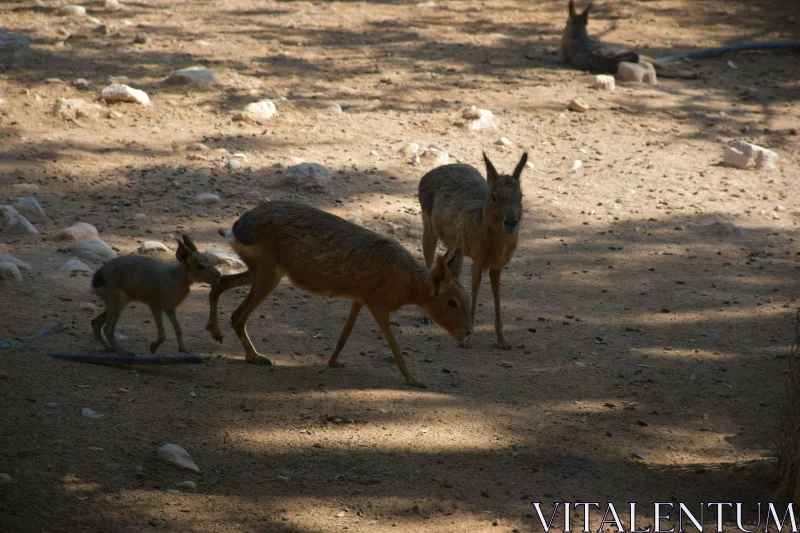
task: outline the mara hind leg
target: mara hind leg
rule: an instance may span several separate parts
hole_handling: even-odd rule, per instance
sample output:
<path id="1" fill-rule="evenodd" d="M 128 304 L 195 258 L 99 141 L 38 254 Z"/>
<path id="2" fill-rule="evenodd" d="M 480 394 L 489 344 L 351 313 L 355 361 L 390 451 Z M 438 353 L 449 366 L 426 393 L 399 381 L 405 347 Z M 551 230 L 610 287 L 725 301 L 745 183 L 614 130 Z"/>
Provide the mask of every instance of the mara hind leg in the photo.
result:
<path id="1" fill-rule="evenodd" d="M 209 300 L 210 304 L 209 317 L 205 329 L 211 333 L 213 338 L 218 342 L 222 344 L 223 335 L 219 327 L 218 320 L 218 302 L 221 295 L 225 292 L 231 289 L 242 286 L 251 284 L 251 275 L 249 271 L 244 272 L 221 277 L 217 284 L 213 285 L 209 294 Z"/>
<path id="2" fill-rule="evenodd" d="M 95 338 L 103 345 L 105 351 L 112 352 L 115 350 L 108 342 L 103 335 L 102 330 L 105 325 L 107 321 L 108 315 L 108 311 L 106 310 L 101 313 L 101 314 L 94 318 L 91 322 L 92 327 Z"/>
<path id="3" fill-rule="evenodd" d="M 107 310 L 108 314 L 108 318 L 105 328 L 105 335 L 108 342 L 118 354 L 125 356 L 135 356 L 136 354 L 123 348 L 118 342 L 115 335 L 115 328 L 122 312 L 128 302 L 128 297 L 124 292 L 120 291 L 109 295 L 107 302 L 108 306 Z"/>
<path id="4" fill-rule="evenodd" d="M 278 284 L 282 278 L 284 273 L 278 266 L 273 257 L 267 257 L 260 262 L 256 270 L 251 268 L 251 288 L 246 298 L 233 313 L 231 319 L 233 327 L 245 350 L 245 357 L 247 362 L 265 365 L 273 364 L 269 359 L 256 351 L 246 330 L 246 324 L 250 314 L 265 300 Z"/>

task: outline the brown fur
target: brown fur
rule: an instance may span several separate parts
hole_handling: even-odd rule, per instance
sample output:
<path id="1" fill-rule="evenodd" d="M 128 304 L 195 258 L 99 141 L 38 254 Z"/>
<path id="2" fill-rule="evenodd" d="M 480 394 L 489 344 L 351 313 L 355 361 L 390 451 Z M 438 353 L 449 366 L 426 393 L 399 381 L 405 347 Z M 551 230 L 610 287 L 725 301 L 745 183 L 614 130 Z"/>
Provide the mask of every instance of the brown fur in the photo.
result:
<path id="1" fill-rule="evenodd" d="M 419 183 L 419 199 L 422 210 L 423 227 L 423 247 L 426 263 L 431 266 L 439 239 L 448 248 L 447 257 L 459 258 L 457 272 L 460 272 L 460 259 L 464 256 L 472 258 L 472 292 L 470 320 L 474 323 L 477 296 L 483 270 L 489 270 L 495 305 L 495 329 L 499 345 L 505 350 L 511 347 L 504 338 L 499 301 L 499 281 L 501 271 L 511 259 L 517 247 L 518 235 L 518 225 L 523 216 L 520 177 L 527 160 L 527 152 L 522 157 L 512 175 L 499 175 L 484 153 L 488 181 L 483 179 L 479 171 L 470 165 L 458 164 L 440 166 L 427 173 Z M 468 349 L 471 345 L 470 338 L 462 339 L 462 345 Z"/>
<path id="2" fill-rule="evenodd" d="M 588 5 L 582 13 L 576 14 L 574 0 L 570 0 L 568 7 L 568 20 L 561 39 L 561 55 L 563 60 L 582 70 L 600 73 L 616 74 L 620 62 L 631 62 L 636 63 L 640 61 L 640 54 L 595 41 L 589 37 L 587 30 L 588 18 L 592 3 Z"/>
<path id="3" fill-rule="evenodd" d="M 468 337 L 472 328 L 467 312 L 470 299 L 452 275 L 442 256 L 438 258 L 435 267 L 429 272 L 398 243 L 333 215 L 309 206 L 286 201 L 275 201 L 258 206 L 240 217 L 229 232 L 222 232 L 248 267 L 247 272 L 221 278 L 210 294 L 211 309 L 207 329 L 220 343 L 223 337 L 217 322 L 218 301 L 221 294 L 234 287 L 251 284 L 250 293 L 232 315 L 232 324 L 244 348 L 247 361 L 260 364 L 273 364 L 255 350 L 245 329 L 248 317 L 272 291 L 286 274 L 294 285 L 317 295 L 352 299 L 350 314 L 329 361 L 330 366 L 341 366 L 337 358 L 345 344 L 362 306 L 366 305 L 380 327 L 392 350 L 401 372 L 409 385 L 425 387 L 411 375 L 389 324 L 390 314 L 405 305 L 416 304 L 457 339 Z"/>
<path id="4" fill-rule="evenodd" d="M 182 340 L 182 332 L 175 313 L 176 309 L 189 293 L 191 284 L 198 282 L 216 283 L 221 276 L 208 257 L 198 251 L 190 237 L 184 235 L 183 242 L 179 241 L 176 256 L 179 262 L 175 264 L 165 263 L 145 256 L 122 256 L 109 261 L 95 273 L 92 282 L 92 291 L 107 303 L 107 309 L 91 321 L 95 337 L 109 351 L 115 351 L 122 355 L 136 355 L 120 346 L 114 335 L 115 327 L 123 310 L 129 301 L 137 301 L 147 304 L 151 309 L 158 331 L 158 338 L 149 346 L 152 354 L 166 340 L 161 313 L 166 313 L 174 328 L 181 352 L 187 352 Z"/>

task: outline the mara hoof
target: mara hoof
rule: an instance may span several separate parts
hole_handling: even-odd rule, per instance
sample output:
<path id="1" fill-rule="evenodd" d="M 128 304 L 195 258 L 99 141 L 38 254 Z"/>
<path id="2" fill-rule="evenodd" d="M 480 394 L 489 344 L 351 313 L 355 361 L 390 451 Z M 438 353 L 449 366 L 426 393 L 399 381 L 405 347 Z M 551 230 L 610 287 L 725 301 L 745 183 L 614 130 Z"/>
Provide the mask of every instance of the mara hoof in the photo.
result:
<path id="1" fill-rule="evenodd" d="M 413 387 L 422 389 L 426 389 L 427 385 L 416 380 L 417 379 L 411 378 L 413 379 L 407 380 L 407 385 Z"/>
<path id="2" fill-rule="evenodd" d="M 269 366 L 273 365 L 272 361 L 268 358 L 260 354 L 256 353 L 254 354 L 248 354 L 246 357 L 246 362 L 259 365 Z"/>

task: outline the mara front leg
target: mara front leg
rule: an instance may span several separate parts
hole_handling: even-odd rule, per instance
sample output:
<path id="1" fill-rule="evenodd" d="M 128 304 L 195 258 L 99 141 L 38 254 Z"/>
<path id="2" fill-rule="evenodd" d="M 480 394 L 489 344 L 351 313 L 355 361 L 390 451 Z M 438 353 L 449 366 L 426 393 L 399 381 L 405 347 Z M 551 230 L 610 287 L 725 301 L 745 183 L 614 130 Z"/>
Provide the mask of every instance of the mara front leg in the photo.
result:
<path id="1" fill-rule="evenodd" d="M 472 296 L 470 308 L 470 319 L 473 326 L 473 332 L 475 325 L 475 317 L 477 302 L 477 298 L 482 278 L 482 269 L 478 263 L 473 259 L 471 270 L 472 282 Z M 467 335 L 461 343 L 462 347 L 467 349 L 471 348 L 471 335 Z"/>
<path id="2" fill-rule="evenodd" d="M 416 380 L 410 371 L 404 359 L 396 339 L 391 328 L 390 321 L 390 312 L 382 308 L 374 308 L 368 306 L 368 308 L 380 327 L 390 346 L 400 371 L 403 375 L 408 385 L 413 387 L 422 388 L 428 388 L 424 384 Z"/>
<path id="3" fill-rule="evenodd" d="M 495 329 L 499 346 L 504 350 L 511 350 L 511 344 L 507 342 L 504 336 L 503 327 L 501 316 L 500 295 L 499 289 L 501 270 L 499 269 L 490 269 L 489 272 L 490 279 L 494 302 L 495 316 Z"/>

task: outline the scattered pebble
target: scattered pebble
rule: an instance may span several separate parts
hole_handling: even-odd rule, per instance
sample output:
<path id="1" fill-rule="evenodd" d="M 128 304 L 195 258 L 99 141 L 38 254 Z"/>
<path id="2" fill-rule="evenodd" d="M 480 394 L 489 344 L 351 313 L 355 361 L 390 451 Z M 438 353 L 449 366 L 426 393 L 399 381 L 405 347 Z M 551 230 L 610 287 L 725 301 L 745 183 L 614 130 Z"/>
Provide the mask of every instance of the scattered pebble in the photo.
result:
<path id="1" fill-rule="evenodd" d="M 196 492 L 197 486 L 195 482 L 190 480 L 186 480 L 176 485 L 181 491 L 186 492 Z"/>
<path id="2" fill-rule="evenodd" d="M 82 416 L 83 416 L 89 419 L 101 419 L 105 418 L 105 414 L 98 413 L 91 409 L 87 407 L 83 407 L 81 413 L 82 411 Z"/>
<path id="3" fill-rule="evenodd" d="M 85 17 L 87 13 L 86 8 L 82 6 L 78 5 L 67 5 L 58 9 L 57 13 L 59 16 L 76 18 Z"/>
<path id="4" fill-rule="evenodd" d="M 17 282 L 22 280 L 22 275 L 17 265 L 11 262 L 7 261 L 0 261 L 0 281 L 12 281 Z"/>
<path id="5" fill-rule="evenodd" d="M 186 151 L 195 152 L 207 151 L 209 149 L 208 146 L 202 143 L 198 142 L 194 143 L 192 143 L 186 146 Z"/>
<path id="6" fill-rule="evenodd" d="M 148 44 L 152 43 L 153 38 L 144 32 L 137 32 L 134 38 L 133 42 L 136 44 Z"/>
<path id="7" fill-rule="evenodd" d="M 243 110 L 235 114 L 231 119 L 235 121 L 242 121 L 258 123 L 261 121 L 271 119 L 276 113 L 276 107 L 274 101 L 270 100 L 261 100 L 263 101 L 254 102 L 246 105 Z"/>
<path id="8" fill-rule="evenodd" d="M 163 243 L 156 241 L 146 241 L 138 248 L 138 253 L 143 255 L 147 254 L 164 252 L 168 252 L 169 250 Z"/>
<path id="9" fill-rule="evenodd" d="M 224 249 L 210 248 L 203 252 L 211 261 L 215 265 L 219 265 L 226 266 L 238 269 L 242 269 L 247 266 L 234 254 Z"/>
<path id="10" fill-rule="evenodd" d="M 170 443 L 164 445 L 157 450 L 157 457 L 161 460 L 179 467 L 180 468 L 196 472 L 200 472 L 200 468 L 195 463 L 189 453 L 183 448 L 176 444 Z"/>
<path id="11" fill-rule="evenodd" d="M 93 270 L 87 265 L 78 258 L 72 258 L 64 263 L 59 269 L 60 271 L 70 273 L 81 273 L 92 274 Z"/>
<path id="12" fill-rule="evenodd" d="M 241 169 L 244 165 L 243 165 L 242 161 L 241 161 L 237 159 L 230 159 L 227 165 L 228 169 L 233 170 L 237 170 Z"/>
<path id="13" fill-rule="evenodd" d="M 122 9 L 122 7 L 118 0 L 104 0 L 104 9 L 112 11 L 117 11 L 121 9 Z"/>
<path id="14" fill-rule="evenodd" d="M 89 302 L 82 302 L 78 305 L 80 310 L 89 314 L 94 314 L 100 309 L 96 304 Z"/>
<path id="15" fill-rule="evenodd" d="M 222 84 L 216 74 L 204 67 L 200 66 L 194 66 L 173 72 L 164 82 L 169 84 L 184 85 L 190 84 L 203 87 L 214 87 Z"/>
<path id="16" fill-rule="evenodd" d="M 133 218 L 138 221 L 145 220 L 147 217 L 148 216 L 144 213 L 136 213 Z"/>
<path id="17" fill-rule="evenodd" d="M 98 236 L 98 231 L 93 225 L 83 222 L 79 222 L 68 227 L 58 231 L 52 238 L 53 241 L 77 241 L 94 236 Z"/>
<path id="18" fill-rule="evenodd" d="M 574 160 L 572 166 L 571 170 L 574 172 L 576 172 L 581 168 L 583 164 L 581 160 Z"/>
<path id="19" fill-rule="evenodd" d="M 55 408 L 59 407 L 59 404 L 56 402 L 50 402 L 46 404 L 46 407 L 54 409 Z"/>
<path id="20" fill-rule="evenodd" d="M 150 98 L 145 92 L 120 83 L 115 83 L 104 88 L 102 92 L 102 98 L 108 103 L 124 102 L 135 103 L 146 106 L 150 104 Z"/>
<path id="21" fill-rule="evenodd" d="M 327 107 L 326 110 L 333 113 L 342 113 L 342 109 L 340 105 L 335 103 Z"/>
<path id="22" fill-rule="evenodd" d="M 589 106 L 582 99 L 575 97 L 568 105 L 568 109 L 575 112 L 584 113 L 589 110 Z"/>
<path id="23" fill-rule="evenodd" d="M 293 185 L 302 187 L 308 189 L 316 189 L 323 188 L 331 179 L 331 175 L 327 168 L 322 165 L 315 163 L 302 163 L 287 168 L 282 183 L 285 185 Z"/>
<path id="24" fill-rule="evenodd" d="M 742 141 L 734 141 L 727 146 L 723 157 L 723 163 L 727 165 L 742 169 L 746 169 L 753 165 L 757 169 L 771 169 L 775 168 L 778 157 L 776 153 L 763 147 Z"/>
<path id="25" fill-rule="evenodd" d="M 218 195 L 211 193 L 199 193 L 194 197 L 194 202 L 206 205 L 210 205 L 219 203 L 220 199 Z"/>
<path id="26" fill-rule="evenodd" d="M 423 236 L 423 231 L 418 229 L 410 229 L 406 232 L 408 237 L 421 240 Z"/>
<path id="27" fill-rule="evenodd" d="M 415 143 L 407 143 L 398 151 L 407 157 L 413 156 L 418 153 L 420 148 L 419 144 Z"/>
<path id="28" fill-rule="evenodd" d="M 449 163 L 449 155 L 446 151 L 433 147 L 431 147 L 423 152 L 422 157 L 427 160 L 429 159 L 433 159 L 433 164 L 437 166 L 446 165 Z"/>
<path id="29" fill-rule="evenodd" d="M 512 142 L 506 137 L 501 137 L 501 138 L 496 141 L 495 140 L 495 145 L 504 146 L 508 146 L 512 145 Z"/>
<path id="30" fill-rule="evenodd" d="M 615 79 L 613 76 L 605 74 L 595 75 L 593 87 L 606 91 L 615 91 Z"/>
<path id="31" fill-rule="evenodd" d="M 350 222 L 358 226 L 363 226 L 363 222 L 360 218 L 354 217 L 352 218 L 350 218 L 349 221 Z"/>
<path id="32" fill-rule="evenodd" d="M 103 240 L 98 237 L 92 237 L 78 241 L 71 246 L 70 251 L 77 255 L 79 258 L 90 261 L 103 262 L 111 259 L 117 256 L 116 252 L 109 247 Z"/>
<path id="33" fill-rule="evenodd" d="M 474 131 L 490 128 L 497 129 L 497 125 L 494 119 L 494 115 L 491 111 L 484 109 L 480 109 L 474 106 L 472 106 L 462 112 L 462 117 L 468 121 L 466 125 L 469 130 Z"/>
<path id="34" fill-rule="evenodd" d="M 52 110 L 53 115 L 62 119 L 62 120 L 75 122 L 80 119 L 92 120 L 98 116 L 102 110 L 102 106 L 93 103 L 89 103 L 81 99 L 58 98 L 55 103 Z"/>

